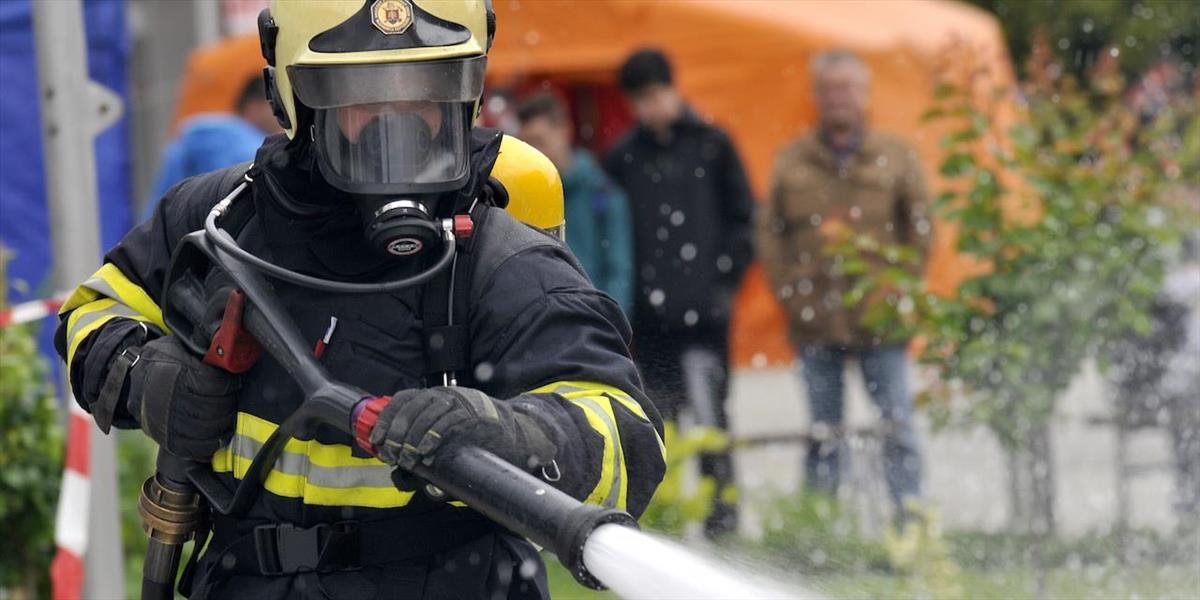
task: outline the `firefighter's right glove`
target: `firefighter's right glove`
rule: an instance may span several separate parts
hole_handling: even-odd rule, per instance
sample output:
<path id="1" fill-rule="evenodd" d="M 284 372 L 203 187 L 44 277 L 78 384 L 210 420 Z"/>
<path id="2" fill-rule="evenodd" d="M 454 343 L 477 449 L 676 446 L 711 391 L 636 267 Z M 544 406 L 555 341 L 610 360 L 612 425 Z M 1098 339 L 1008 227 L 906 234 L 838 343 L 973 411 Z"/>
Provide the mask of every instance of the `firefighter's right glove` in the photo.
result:
<path id="1" fill-rule="evenodd" d="M 557 446 L 537 419 L 519 410 L 520 398 L 507 401 L 497 400 L 478 390 L 461 387 L 436 387 L 397 392 L 379 414 L 378 420 L 370 433 L 370 441 L 381 461 L 409 470 L 419 462 L 431 465 L 440 450 L 454 444 L 475 445 L 517 466 L 529 470 L 548 465 L 556 458 Z M 413 481 L 398 480 L 397 484 L 404 489 L 413 489 Z"/>
<path id="2" fill-rule="evenodd" d="M 131 414 L 138 416 L 142 429 L 165 450 L 177 456 L 197 460 L 208 460 L 231 436 L 236 423 L 237 395 L 241 382 L 239 377 L 204 363 L 179 343 L 174 336 L 168 335 L 143 344 L 137 363 L 132 368 L 127 406 Z"/>

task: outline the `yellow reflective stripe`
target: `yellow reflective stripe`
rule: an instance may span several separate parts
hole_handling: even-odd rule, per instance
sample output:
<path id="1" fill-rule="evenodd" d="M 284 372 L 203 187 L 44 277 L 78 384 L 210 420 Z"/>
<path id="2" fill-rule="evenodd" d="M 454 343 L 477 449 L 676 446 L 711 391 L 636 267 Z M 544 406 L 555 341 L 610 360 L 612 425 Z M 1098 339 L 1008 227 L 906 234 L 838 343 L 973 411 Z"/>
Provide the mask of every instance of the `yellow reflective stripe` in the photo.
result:
<path id="1" fill-rule="evenodd" d="M 161 310 L 157 303 L 151 299 L 144 289 L 134 283 L 112 263 L 106 263 L 88 280 L 80 286 L 89 288 L 101 294 L 118 300 L 123 304 L 129 307 L 165 331 L 166 327 L 163 321 Z"/>
<path id="2" fill-rule="evenodd" d="M 121 317 L 154 324 L 164 331 L 169 331 L 163 322 L 161 310 L 143 289 L 132 282 L 113 263 L 106 263 L 86 281 L 75 289 L 59 311 L 60 316 L 69 314 L 67 325 L 67 337 L 68 341 L 67 364 L 70 370 L 76 350 L 90 334 L 115 317 Z"/>
<path id="3" fill-rule="evenodd" d="M 610 395 L 617 400 L 626 408 L 639 417 L 645 420 L 649 420 L 642 407 L 625 392 L 618 388 L 600 383 L 581 381 L 559 381 L 535 389 L 531 393 L 557 393 L 566 397 L 574 395 L 593 395 L 597 392 L 602 392 Z"/>
<path id="4" fill-rule="evenodd" d="M 81 285 L 76 288 L 60 308 L 58 314 L 63 315 L 97 299 L 100 298 L 100 294 L 93 290 Z"/>
<path id="5" fill-rule="evenodd" d="M 145 321 L 152 323 L 166 331 L 160 308 L 141 287 L 131 281 L 113 263 L 106 263 L 86 281 L 76 288 L 59 310 L 60 315 L 73 311 L 102 297 L 113 299 L 129 307 L 138 314 L 143 316 Z"/>
<path id="6" fill-rule="evenodd" d="M 580 381 L 558 381 L 539 387 L 530 393 L 556 393 L 567 398 L 593 396 L 598 392 L 603 392 L 620 403 L 625 408 L 644 421 L 649 422 L 649 418 L 640 404 L 625 392 L 616 387 L 594 382 Z M 656 429 L 655 436 L 665 461 L 665 443 Z"/>
<path id="7" fill-rule="evenodd" d="M 353 457 L 350 446 L 289 439 L 264 483 L 264 488 L 277 495 L 301 499 L 306 504 L 330 506 L 358 506 L 374 508 L 392 508 L 406 505 L 414 494 L 396 489 L 390 479 L 391 467 L 374 458 Z M 212 465 L 215 472 L 230 472 L 239 480 L 245 476 L 259 448 L 277 428 L 276 423 L 239 411 L 236 434 L 231 443 L 213 456 Z"/>
<path id="8" fill-rule="evenodd" d="M 137 314 L 131 309 L 111 299 L 101 299 L 82 306 L 71 313 L 67 321 L 67 338 L 68 342 L 67 365 L 69 370 L 79 346 L 89 335 L 114 318 L 122 317 L 140 321 L 149 321 L 144 317 Z"/>
<path id="9" fill-rule="evenodd" d="M 584 502 L 624 509 L 626 504 L 628 481 L 625 459 L 612 403 L 624 396 L 637 410 L 633 412 L 645 420 L 645 414 L 636 403 L 618 388 L 592 382 L 560 381 L 537 388 L 531 393 L 553 393 L 563 397 L 582 410 L 591 428 L 601 435 L 603 442 L 601 471 L 596 485 Z M 629 407 L 625 401 L 621 404 Z"/>
<path id="10" fill-rule="evenodd" d="M 600 434 L 603 440 L 603 460 L 597 484 L 585 501 L 591 504 L 596 504 L 623 510 L 626 504 L 627 480 L 623 451 L 620 442 L 620 437 L 610 401 L 604 394 L 596 396 L 568 398 L 571 402 L 583 410 L 591 427 Z"/>

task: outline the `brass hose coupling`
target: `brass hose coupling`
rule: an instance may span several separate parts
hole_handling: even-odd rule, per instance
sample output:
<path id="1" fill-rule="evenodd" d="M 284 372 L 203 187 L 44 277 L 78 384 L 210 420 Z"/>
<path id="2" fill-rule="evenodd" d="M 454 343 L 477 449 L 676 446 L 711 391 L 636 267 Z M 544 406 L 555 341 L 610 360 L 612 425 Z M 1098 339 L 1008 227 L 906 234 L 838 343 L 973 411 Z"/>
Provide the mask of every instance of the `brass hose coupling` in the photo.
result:
<path id="1" fill-rule="evenodd" d="M 143 485 L 138 504 L 138 510 L 144 530 L 151 539 L 167 545 L 180 545 L 192 539 L 195 533 L 204 525 L 207 511 L 200 495 L 195 489 L 189 486 L 178 488 L 162 481 L 155 475 L 146 479 Z"/>

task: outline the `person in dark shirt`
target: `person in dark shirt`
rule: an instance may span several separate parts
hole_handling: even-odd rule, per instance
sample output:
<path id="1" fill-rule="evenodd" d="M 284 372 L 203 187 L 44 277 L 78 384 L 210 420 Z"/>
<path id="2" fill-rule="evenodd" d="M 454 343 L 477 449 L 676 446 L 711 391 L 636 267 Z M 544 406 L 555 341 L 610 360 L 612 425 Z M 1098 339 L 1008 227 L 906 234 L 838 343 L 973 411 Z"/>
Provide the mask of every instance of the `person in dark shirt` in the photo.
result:
<path id="1" fill-rule="evenodd" d="M 561 175 L 564 195 L 567 243 L 596 287 L 608 294 L 628 313 L 631 309 L 632 295 L 631 290 L 633 265 L 628 203 L 623 191 L 616 187 L 587 150 L 572 146 L 572 123 L 566 107 L 553 93 L 543 92 L 524 99 L 516 110 L 521 126 L 518 137 L 534 146 L 551 160 Z"/>
<path id="2" fill-rule="evenodd" d="M 678 417 L 679 408 L 688 407 L 699 424 L 724 429 L 727 423 L 724 406 L 728 388 L 728 335 L 732 299 L 752 255 L 752 216 L 754 203 L 740 159 L 729 136 L 694 113 L 674 86 L 671 65 L 660 50 L 644 49 L 633 53 L 619 70 L 619 81 L 637 118 L 637 124 L 609 149 L 603 167 L 628 194 L 633 225 L 635 276 L 633 323 L 635 359 L 665 419 Z M 702 456 L 702 472 L 718 481 L 718 501 L 705 527 L 710 536 L 728 532 L 736 526 L 736 513 L 726 488 L 733 478 L 728 454 Z"/>

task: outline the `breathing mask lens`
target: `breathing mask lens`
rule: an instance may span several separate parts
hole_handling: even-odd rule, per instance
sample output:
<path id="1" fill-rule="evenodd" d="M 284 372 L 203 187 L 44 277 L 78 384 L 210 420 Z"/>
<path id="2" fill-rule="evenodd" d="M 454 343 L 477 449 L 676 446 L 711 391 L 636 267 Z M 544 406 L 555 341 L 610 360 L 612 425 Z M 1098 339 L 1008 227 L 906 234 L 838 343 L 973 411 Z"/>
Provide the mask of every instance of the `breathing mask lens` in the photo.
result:
<path id="1" fill-rule="evenodd" d="M 466 173 L 468 152 L 467 143 L 466 110 L 460 105 L 442 105 L 430 102 L 394 102 L 333 108 L 318 111 L 316 122 L 318 141 L 321 153 L 334 186 L 343 180 L 349 183 L 350 191 L 370 191 L 365 186 L 382 186 L 372 191 L 403 193 L 408 186 L 432 185 L 459 180 Z"/>

